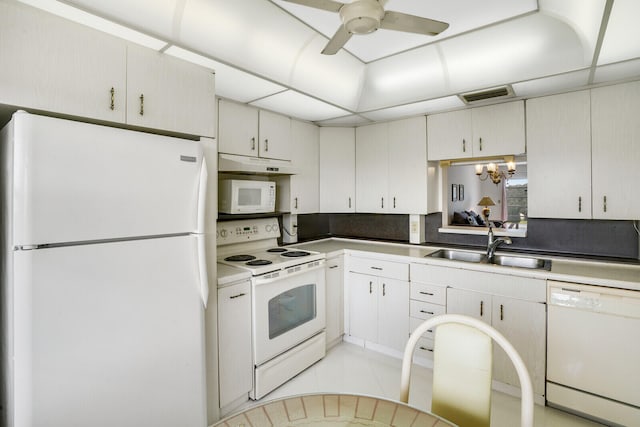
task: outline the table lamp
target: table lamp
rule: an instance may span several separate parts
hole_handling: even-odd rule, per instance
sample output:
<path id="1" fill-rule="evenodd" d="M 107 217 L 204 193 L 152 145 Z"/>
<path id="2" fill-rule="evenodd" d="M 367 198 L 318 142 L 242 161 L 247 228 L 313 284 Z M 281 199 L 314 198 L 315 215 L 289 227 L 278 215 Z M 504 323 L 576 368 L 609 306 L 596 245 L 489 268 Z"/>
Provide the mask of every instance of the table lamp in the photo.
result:
<path id="1" fill-rule="evenodd" d="M 488 224 L 490 212 L 489 206 L 494 206 L 495 204 L 491 198 L 487 196 L 485 196 L 478 202 L 478 206 L 484 206 L 482 213 L 485 218 L 485 219 Z"/>

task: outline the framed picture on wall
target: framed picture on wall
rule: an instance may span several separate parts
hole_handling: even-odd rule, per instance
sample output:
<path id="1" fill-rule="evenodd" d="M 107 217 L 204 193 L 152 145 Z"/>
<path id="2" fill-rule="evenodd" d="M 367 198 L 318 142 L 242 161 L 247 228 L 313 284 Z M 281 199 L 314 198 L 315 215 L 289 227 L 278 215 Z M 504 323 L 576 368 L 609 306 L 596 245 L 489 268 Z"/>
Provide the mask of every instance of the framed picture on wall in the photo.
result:
<path id="1" fill-rule="evenodd" d="M 460 184 L 458 187 L 458 199 L 459 201 L 463 201 L 464 199 L 464 185 Z"/>
<path id="2" fill-rule="evenodd" d="M 458 185 L 456 184 L 452 184 L 451 189 L 451 198 L 452 202 L 456 202 L 458 199 Z"/>

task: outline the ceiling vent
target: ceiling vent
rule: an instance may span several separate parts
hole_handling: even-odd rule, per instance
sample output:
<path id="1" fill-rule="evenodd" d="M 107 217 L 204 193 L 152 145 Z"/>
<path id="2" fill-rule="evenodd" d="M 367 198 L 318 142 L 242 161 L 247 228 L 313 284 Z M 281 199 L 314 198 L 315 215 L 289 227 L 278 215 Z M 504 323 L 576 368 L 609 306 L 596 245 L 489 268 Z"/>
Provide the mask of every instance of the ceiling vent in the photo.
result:
<path id="1" fill-rule="evenodd" d="M 460 99 L 466 104 L 470 104 L 492 99 L 513 97 L 514 95 L 513 88 L 509 85 L 504 86 L 496 87 L 480 91 L 471 92 L 459 95 Z"/>

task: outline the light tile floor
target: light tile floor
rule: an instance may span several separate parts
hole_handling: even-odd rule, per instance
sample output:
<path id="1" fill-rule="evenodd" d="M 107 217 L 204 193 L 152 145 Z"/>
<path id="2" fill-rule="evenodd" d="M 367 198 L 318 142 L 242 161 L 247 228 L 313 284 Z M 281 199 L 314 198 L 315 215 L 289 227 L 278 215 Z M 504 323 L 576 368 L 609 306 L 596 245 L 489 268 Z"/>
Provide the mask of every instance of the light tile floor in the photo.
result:
<path id="1" fill-rule="evenodd" d="M 262 399 L 264 401 L 299 394 L 321 392 L 353 393 L 377 396 L 397 400 L 399 396 L 399 386 L 401 366 L 401 360 L 368 350 L 355 345 L 343 342 L 329 350 L 326 357 Z M 492 418 L 491 425 L 497 427 L 510 427 L 519 425 L 520 417 L 520 399 L 495 391 L 492 397 Z M 534 419 L 535 426 L 558 427 L 601 426 L 602 425 L 552 408 L 535 405 Z M 418 408 L 430 410 L 432 370 L 413 365 L 412 374 L 412 384 L 409 403 Z"/>

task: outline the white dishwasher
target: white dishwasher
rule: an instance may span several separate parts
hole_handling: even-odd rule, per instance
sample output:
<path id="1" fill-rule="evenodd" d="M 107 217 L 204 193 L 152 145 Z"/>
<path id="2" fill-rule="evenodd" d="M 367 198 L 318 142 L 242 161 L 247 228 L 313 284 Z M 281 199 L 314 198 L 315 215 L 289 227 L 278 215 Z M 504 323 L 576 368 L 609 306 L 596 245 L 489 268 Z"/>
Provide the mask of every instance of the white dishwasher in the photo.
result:
<path id="1" fill-rule="evenodd" d="M 547 401 L 552 406 L 556 406 L 607 422 L 627 426 L 640 426 L 640 292 L 596 286 L 548 281 Z"/>

